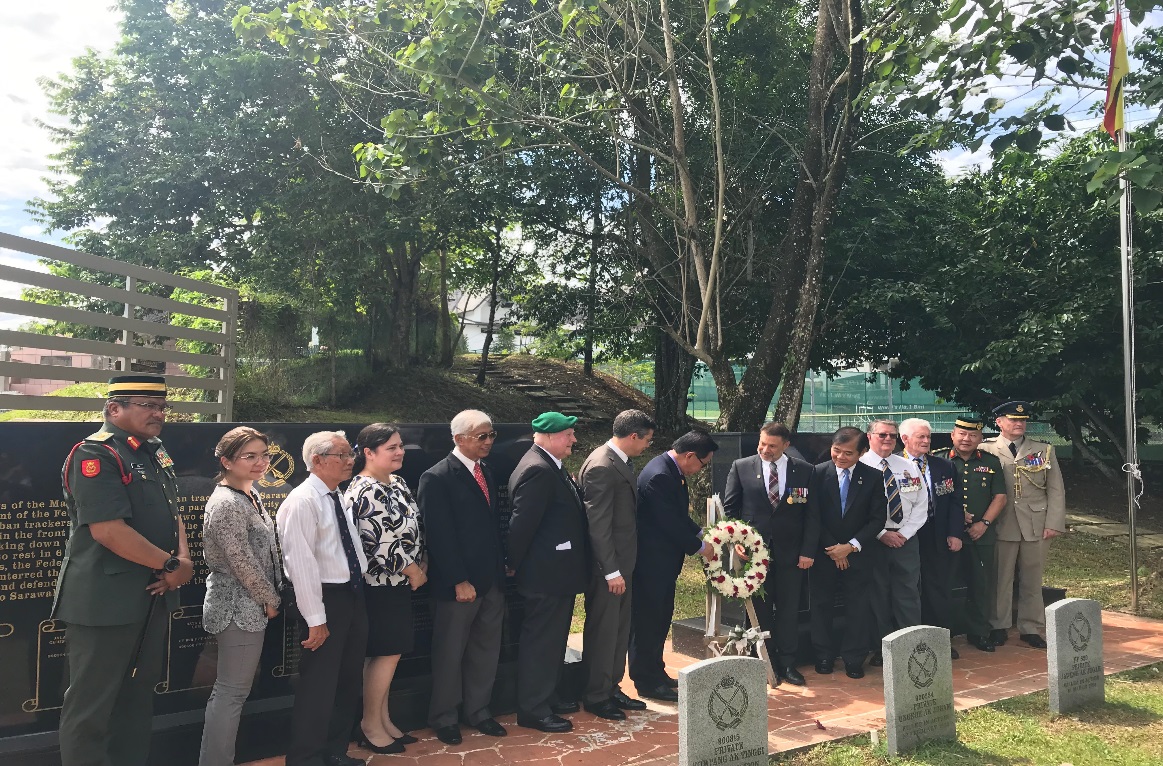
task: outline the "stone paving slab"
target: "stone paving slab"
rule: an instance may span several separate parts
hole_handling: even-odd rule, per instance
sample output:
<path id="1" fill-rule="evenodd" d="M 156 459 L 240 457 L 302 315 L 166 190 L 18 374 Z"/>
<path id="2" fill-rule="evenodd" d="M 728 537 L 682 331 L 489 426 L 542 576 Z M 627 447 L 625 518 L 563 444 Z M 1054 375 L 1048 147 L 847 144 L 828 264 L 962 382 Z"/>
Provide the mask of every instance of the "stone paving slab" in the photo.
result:
<path id="1" fill-rule="evenodd" d="M 678 720 L 676 705 L 648 700 L 648 711 L 628 714 L 627 721 L 611 722 L 583 712 L 570 716 L 576 728 L 567 735 L 551 735 L 517 727 L 513 714 L 497 718 L 510 732 L 504 739 L 487 737 L 464 727 L 464 743 L 454 747 L 441 744 L 428 729 L 412 732 L 422 739 L 401 755 L 375 755 L 355 747 L 349 753 L 373 766 L 657 766 L 677 764 Z M 810 666 L 803 667 L 807 687 L 784 685 L 768 692 L 769 749 L 783 751 L 884 728 L 885 723 L 881 668 L 867 668 L 864 679 L 847 679 L 839 662 L 837 672 L 827 676 L 816 675 Z M 1047 652 L 1027 647 L 1012 630 L 1008 643 L 993 653 L 983 653 L 966 644 L 963 638 L 953 639 L 962 659 L 952 662 L 956 709 L 962 710 L 1047 688 Z M 1104 611 L 1105 673 L 1111 674 L 1163 660 L 1163 621 Z M 668 651 L 665 658 L 672 674 L 697 660 Z M 249 766 L 283 766 L 283 758 L 254 762 Z M 622 687 L 628 694 L 635 695 L 628 678 Z"/>
<path id="2" fill-rule="evenodd" d="M 1139 546 L 1144 547 L 1163 547 L 1163 534 L 1154 533 L 1144 534 L 1140 534 L 1136 533 L 1136 541 Z"/>
<path id="3" fill-rule="evenodd" d="M 1125 536 L 1129 535 L 1129 527 L 1125 524 L 1108 523 L 1099 525 L 1079 525 L 1074 527 L 1074 531 L 1101 537 L 1110 537 Z"/>
<path id="4" fill-rule="evenodd" d="M 1066 515 L 1067 522 L 1071 524 L 1102 524 L 1115 523 L 1111 519 L 1091 514 L 1068 512 Z"/>

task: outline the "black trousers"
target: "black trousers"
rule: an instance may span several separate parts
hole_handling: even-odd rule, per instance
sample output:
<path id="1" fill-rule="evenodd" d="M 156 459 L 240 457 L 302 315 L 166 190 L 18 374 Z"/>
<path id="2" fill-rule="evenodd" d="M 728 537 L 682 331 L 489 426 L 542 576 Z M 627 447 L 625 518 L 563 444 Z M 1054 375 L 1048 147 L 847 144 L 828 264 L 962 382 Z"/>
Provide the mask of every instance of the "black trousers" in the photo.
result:
<path id="1" fill-rule="evenodd" d="M 948 628 L 952 633 L 952 608 L 951 575 L 959 554 L 948 549 L 947 538 L 934 520 L 930 518 L 917 534 L 920 545 L 922 619 L 926 625 Z"/>
<path id="2" fill-rule="evenodd" d="M 539 719 L 551 715 L 550 705 L 557 702 L 556 689 L 564 661 L 575 597 L 522 592 L 524 599 L 524 613 L 519 640 L 518 657 L 517 701 L 519 715 Z"/>
<path id="3" fill-rule="evenodd" d="M 799 639 L 799 626 L 798 617 L 803 576 L 804 571 L 794 565 L 782 564 L 772 564 L 764 589 L 765 597 L 752 599 L 761 629 L 770 633 L 765 645 L 773 666 L 776 670 L 795 665 Z"/>
<path id="4" fill-rule="evenodd" d="M 870 557 L 861 564 L 844 570 L 839 570 L 835 562 L 821 551 L 811 569 L 810 589 L 812 642 L 817 660 L 833 660 L 839 653 L 847 666 L 860 667 L 867 655 L 871 615 L 869 601 L 872 567 L 879 563 Z M 843 594 L 845 614 L 845 627 L 838 650 L 834 635 L 834 617 L 836 596 L 838 592 Z M 848 558 L 869 555 L 867 545 L 863 551 L 853 554 Z"/>
<path id="5" fill-rule="evenodd" d="M 631 629 L 628 648 L 629 674 L 639 692 L 646 692 L 666 683 L 665 663 L 663 658 L 664 646 L 673 618 L 677 573 L 654 569 L 654 562 L 644 561 L 640 556 L 635 571 L 633 583 L 634 596 L 631 603 Z"/>
<path id="6" fill-rule="evenodd" d="M 325 583 L 322 593 L 329 636 L 314 652 L 303 648 L 299 663 L 299 675 L 292 712 L 292 727 L 286 761 L 287 766 L 320 766 L 327 755 L 346 755 L 362 694 L 362 673 L 367 644 L 367 619 L 363 588 L 354 591 L 346 584 L 334 586 Z M 300 639 L 306 639 L 309 629 L 305 621 L 299 617 Z"/>

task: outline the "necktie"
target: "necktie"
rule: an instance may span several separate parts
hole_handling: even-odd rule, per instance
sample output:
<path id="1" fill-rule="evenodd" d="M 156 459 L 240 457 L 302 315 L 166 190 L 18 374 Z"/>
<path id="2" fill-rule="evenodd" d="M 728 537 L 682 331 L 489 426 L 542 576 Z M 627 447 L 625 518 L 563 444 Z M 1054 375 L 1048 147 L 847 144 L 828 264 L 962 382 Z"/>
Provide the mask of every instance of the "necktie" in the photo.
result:
<path id="1" fill-rule="evenodd" d="M 926 466 L 924 457 L 915 457 L 913 459 L 917 466 L 921 476 L 929 499 L 928 508 L 928 517 L 934 516 L 935 512 L 933 497 L 930 483 L 926 474 Z"/>
<path id="2" fill-rule="evenodd" d="M 626 464 L 632 474 L 634 473 L 634 466 L 632 460 L 628 457 L 625 461 Z"/>
<path id="3" fill-rule="evenodd" d="M 337 492 L 333 491 L 328 493 L 332 501 L 340 536 L 341 542 L 347 562 L 349 574 L 349 584 L 353 591 L 358 591 L 362 584 L 362 570 L 348 524 L 348 518 L 343 508 Z"/>
<path id="4" fill-rule="evenodd" d="M 1009 450 L 1012 456 L 1016 459 L 1018 450 L 1016 443 L 1011 442 L 1009 445 Z"/>
<path id="5" fill-rule="evenodd" d="M 485 498 L 487 503 L 491 504 L 491 500 L 488 489 L 487 483 L 479 461 L 474 464 L 473 475 Z"/>
<path id="6" fill-rule="evenodd" d="M 903 522 L 903 509 L 899 494 L 899 489 L 894 475 L 889 467 L 887 459 L 882 459 L 881 463 L 888 509 L 888 519 L 894 523 L 899 524 Z"/>
<path id="7" fill-rule="evenodd" d="M 849 488 L 850 476 L 850 469 L 842 469 L 841 476 L 839 483 L 839 489 L 841 501 L 841 518 L 845 516 Z"/>
<path id="8" fill-rule="evenodd" d="M 778 472 L 777 467 L 775 463 L 768 463 L 770 468 L 768 481 L 767 492 L 769 500 L 773 507 L 778 508 L 781 496 Z"/>

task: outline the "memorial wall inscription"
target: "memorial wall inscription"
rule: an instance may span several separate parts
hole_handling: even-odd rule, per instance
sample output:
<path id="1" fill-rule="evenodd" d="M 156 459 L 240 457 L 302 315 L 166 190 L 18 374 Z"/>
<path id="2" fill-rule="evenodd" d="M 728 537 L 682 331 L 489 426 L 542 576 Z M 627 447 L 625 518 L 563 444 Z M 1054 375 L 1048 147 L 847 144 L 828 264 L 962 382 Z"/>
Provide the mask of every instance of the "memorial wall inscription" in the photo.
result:
<path id="1" fill-rule="evenodd" d="M 69 530 L 69 519 L 61 492 L 60 468 L 71 446 L 101 426 L 95 423 L 0 423 L 0 537 L 0 753 L 6 738 L 55 730 L 68 677 L 64 623 L 50 618 L 56 578 Z M 236 424 L 168 424 L 162 435 L 178 473 L 179 505 L 195 567 L 193 580 L 180 591 L 180 608 L 171 614 L 163 675 L 156 689 L 155 714 L 162 715 L 203 709 L 215 676 L 216 648 L 201 626 L 201 610 L 207 571 L 202 555 L 202 516 L 217 467 L 211 451 L 222 434 Z M 307 476 L 300 459 L 303 438 L 318 430 L 344 430 L 352 441 L 363 424 L 306 424 L 248 423 L 271 436 L 278 453 L 258 488 L 272 516 L 291 489 Z M 287 698 L 292 692 L 300 648 L 296 625 L 280 615 L 267 630 L 260 669 L 250 699 Z M 414 490 L 422 472 L 446 456 L 452 445 L 448 425 L 402 425 L 406 454 L 400 474 Z M 416 650 L 402 659 L 396 677 L 403 681 L 428 675 L 431 619 L 426 588 L 415 593 Z M 522 425 L 498 425 L 500 435 L 489 462 L 501 487 L 531 442 L 530 428 Z M 515 658 L 515 635 L 521 609 L 510 585 L 502 663 Z M 507 526 L 507 502 L 502 492 L 502 509 L 502 527 Z"/>

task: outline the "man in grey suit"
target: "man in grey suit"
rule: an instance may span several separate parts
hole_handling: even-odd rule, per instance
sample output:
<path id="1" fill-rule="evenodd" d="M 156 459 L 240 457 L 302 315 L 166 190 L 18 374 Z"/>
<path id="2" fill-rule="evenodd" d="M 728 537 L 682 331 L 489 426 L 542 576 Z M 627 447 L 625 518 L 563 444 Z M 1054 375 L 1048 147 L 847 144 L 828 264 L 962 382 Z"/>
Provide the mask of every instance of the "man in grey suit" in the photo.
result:
<path id="1" fill-rule="evenodd" d="M 651 443 L 656 424 L 645 412 L 633 409 L 621 412 L 613 421 L 613 438 L 593 451 L 583 464 L 578 477 L 584 496 L 593 556 L 593 572 L 585 596 L 584 657 L 588 670 L 588 680 L 583 700 L 586 710 L 600 717 L 612 720 L 625 720 L 624 710 L 645 710 L 646 704 L 621 692 L 619 685 L 625 674 L 630 625 L 631 582 L 637 556 L 637 530 L 636 526 L 637 484 L 631 458 L 640 456 Z"/>

